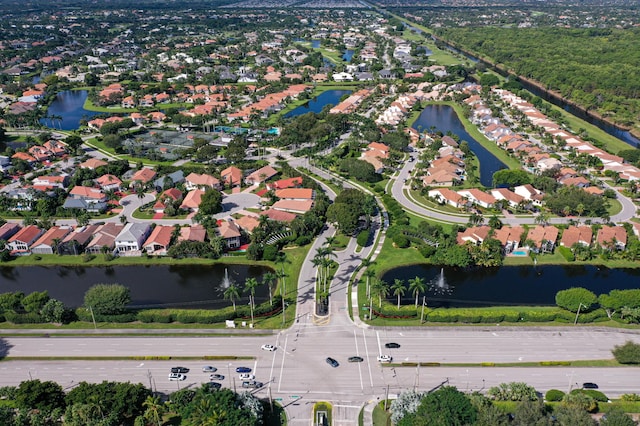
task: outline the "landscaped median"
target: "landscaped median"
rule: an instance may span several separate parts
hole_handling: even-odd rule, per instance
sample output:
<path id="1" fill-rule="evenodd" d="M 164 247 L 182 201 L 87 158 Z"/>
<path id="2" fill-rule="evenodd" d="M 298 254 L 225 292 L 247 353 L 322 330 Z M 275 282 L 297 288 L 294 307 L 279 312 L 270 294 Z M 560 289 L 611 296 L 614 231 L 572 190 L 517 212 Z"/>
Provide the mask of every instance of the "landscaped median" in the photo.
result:
<path id="1" fill-rule="evenodd" d="M 25 361 L 34 360 L 65 361 L 81 360 L 90 361 L 124 361 L 129 360 L 158 361 L 181 360 L 200 360 L 204 361 L 211 360 L 221 361 L 244 360 L 255 360 L 256 358 L 252 356 L 246 356 L 218 355 L 214 356 L 208 355 L 203 356 L 107 356 L 65 356 L 61 357 L 49 356 L 44 356 L 40 357 L 34 356 L 21 356 L 15 357 L 9 356 L 2 359 L 6 361 L 9 360 L 21 360 Z"/>

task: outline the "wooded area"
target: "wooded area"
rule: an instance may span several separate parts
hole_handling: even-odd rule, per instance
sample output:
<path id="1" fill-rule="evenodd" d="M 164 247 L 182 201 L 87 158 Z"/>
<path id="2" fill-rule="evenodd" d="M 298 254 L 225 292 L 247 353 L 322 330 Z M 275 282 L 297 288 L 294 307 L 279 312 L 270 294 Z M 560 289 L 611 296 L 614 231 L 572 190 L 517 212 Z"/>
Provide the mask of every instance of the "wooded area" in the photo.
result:
<path id="1" fill-rule="evenodd" d="M 610 29 L 528 28 L 507 28 L 485 27 L 481 28 L 441 28 L 435 32 L 443 38 L 494 63 L 503 65 L 516 74 L 541 82 L 547 89 L 559 92 L 564 97 L 587 109 L 592 110 L 620 125 L 629 126 L 637 125 L 640 120 L 640 75 L 636 72 L 640 64 L 640 29 Z"/>

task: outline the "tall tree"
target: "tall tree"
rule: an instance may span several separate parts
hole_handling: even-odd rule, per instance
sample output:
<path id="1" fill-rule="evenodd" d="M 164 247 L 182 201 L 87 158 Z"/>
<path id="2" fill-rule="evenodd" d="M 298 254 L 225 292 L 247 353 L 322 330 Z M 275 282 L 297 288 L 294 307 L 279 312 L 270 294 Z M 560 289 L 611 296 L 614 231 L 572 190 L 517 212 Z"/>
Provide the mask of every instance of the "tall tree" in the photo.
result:
<path id="1" fill-rule="evenodd" d="M 404 294 L 406 291 L 405 283 L 404 280 L 399 279 L 395 279 L 393 284 L 391 288 L 392 291 L 394 296 L 397 296 L 397 308 L 400 309 L 401 298 Z"/>

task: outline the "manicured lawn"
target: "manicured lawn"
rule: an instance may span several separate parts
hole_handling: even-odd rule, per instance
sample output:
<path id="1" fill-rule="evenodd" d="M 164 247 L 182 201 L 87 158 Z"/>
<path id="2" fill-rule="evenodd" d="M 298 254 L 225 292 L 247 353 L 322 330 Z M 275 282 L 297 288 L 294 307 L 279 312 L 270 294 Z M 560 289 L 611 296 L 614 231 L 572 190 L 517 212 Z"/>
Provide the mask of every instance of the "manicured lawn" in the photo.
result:
<path id="1" fill-rule="evenodd" d="M 372 416 L 373 418 L 373 426 L 390 426 L 392 425 L 390 412 L 388 410 L 391 402 L 390 399 L 387 403 L 387 411 L 384 410 L 384 402 L 381 402 L 374 408 Z"/>

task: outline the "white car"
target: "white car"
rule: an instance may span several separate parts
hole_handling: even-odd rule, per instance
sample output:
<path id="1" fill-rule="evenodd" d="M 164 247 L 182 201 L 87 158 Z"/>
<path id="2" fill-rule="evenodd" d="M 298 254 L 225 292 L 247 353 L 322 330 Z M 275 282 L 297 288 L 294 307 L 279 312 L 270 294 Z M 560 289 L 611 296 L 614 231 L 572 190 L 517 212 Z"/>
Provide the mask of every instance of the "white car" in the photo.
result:
<path id="1" fill-rule="evenodd" d="M 261 349 L 267 351 L 275 351 L 276 349 L 275 345 L 265 344 L 261 346 Z"/>
<path id="2" fill-rule="evenodd" d="M 377 361 L 381 363 L 391 363 L 393 358 L 391 356 L 387 355 L 380 355 L 377 357 Z"/>
<path id="3" fill-rule="evenodd" d="M 203 372 L 216 372 L 217 370 L 217 368 L 212 366 L 204 366 L 202 369 Z"/>
<path id="4" fill-rule="evenodd" d="M 186 379 L 186 375 L 185 375 L 178 373 L 170 373 L 168 377 L 170 381 L 182 381 Z"/>
<path id="5" fill-rule="evenodd" d="M 255 375 L 248 373 L 242 373 L 244 374 L 240 374 L 239 377 L 240 380 L 253 380 L 255 379 Z"/>

